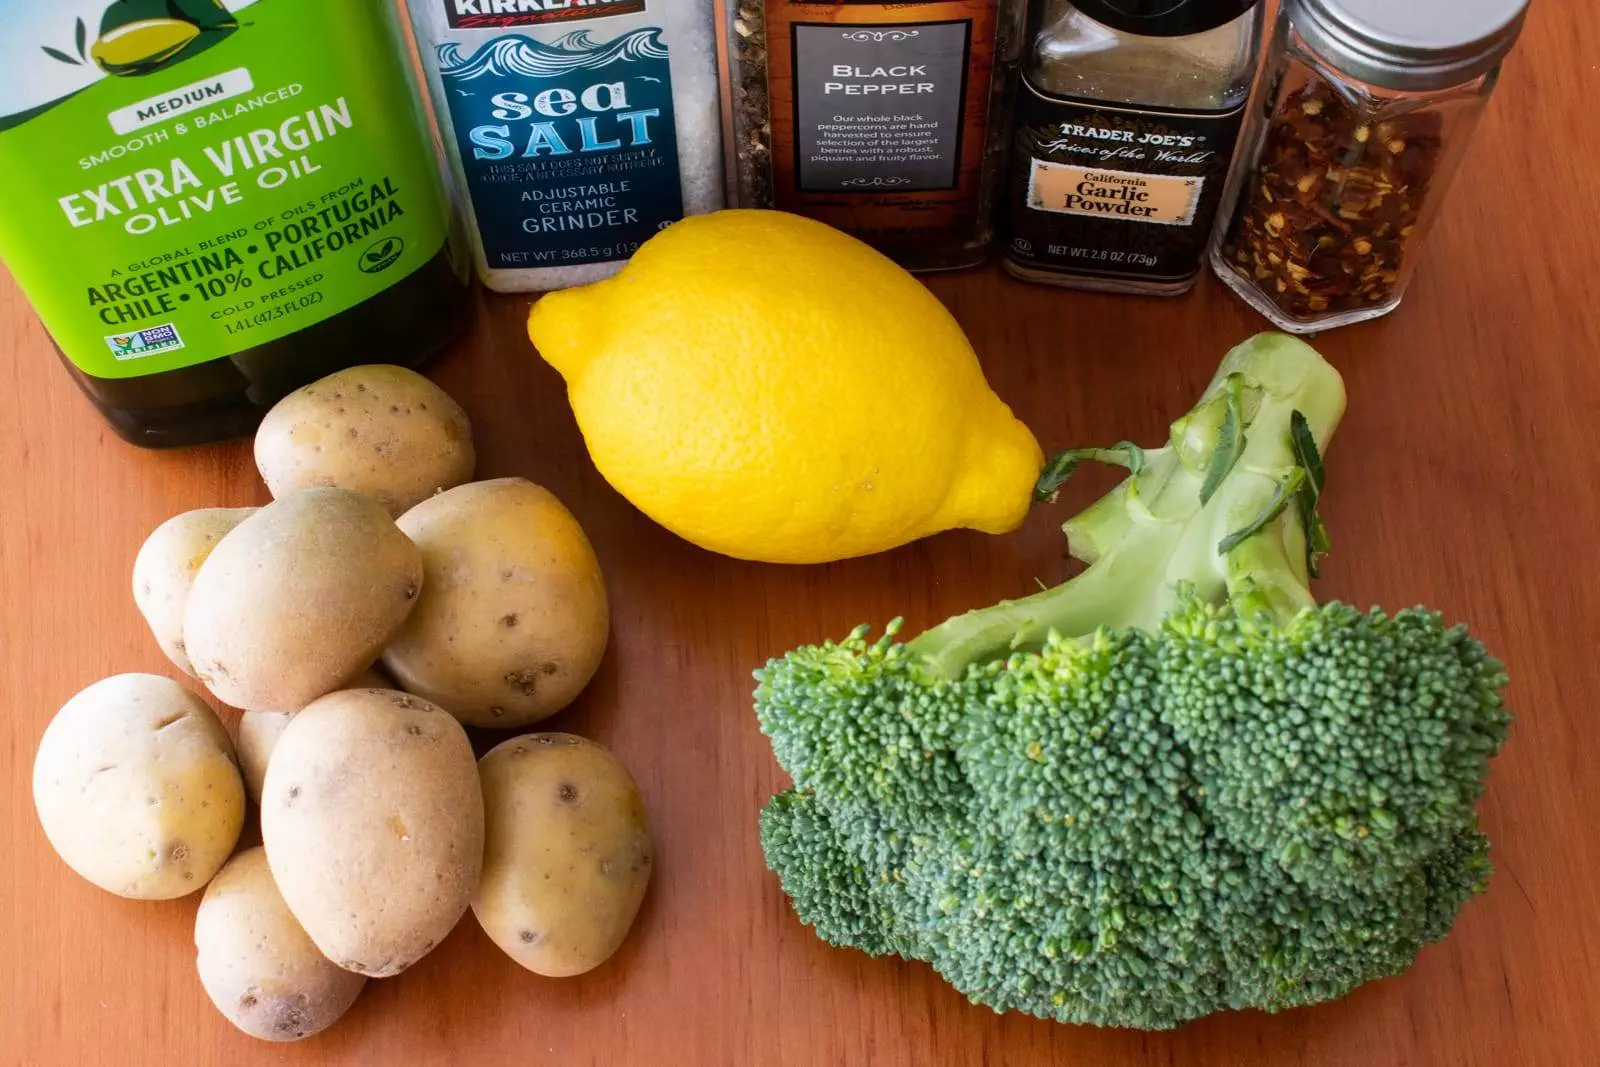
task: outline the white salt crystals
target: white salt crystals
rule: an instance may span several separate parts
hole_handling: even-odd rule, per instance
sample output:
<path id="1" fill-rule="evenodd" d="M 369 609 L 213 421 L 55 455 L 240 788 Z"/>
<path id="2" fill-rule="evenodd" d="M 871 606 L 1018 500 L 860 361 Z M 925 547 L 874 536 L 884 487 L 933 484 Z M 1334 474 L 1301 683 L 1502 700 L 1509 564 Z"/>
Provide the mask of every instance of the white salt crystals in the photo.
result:
<path id="1" fill-rule="evenodd" d="M 714 5 L 703 0 L 407 0 L 457 190 L 469 201 L 477 271 L 487 286 L 498 291 L 543 291 L 596 281 L 614 274 L 643 241 L 683 216 L 715 210 L 723 205 L 723 171 Z"/>

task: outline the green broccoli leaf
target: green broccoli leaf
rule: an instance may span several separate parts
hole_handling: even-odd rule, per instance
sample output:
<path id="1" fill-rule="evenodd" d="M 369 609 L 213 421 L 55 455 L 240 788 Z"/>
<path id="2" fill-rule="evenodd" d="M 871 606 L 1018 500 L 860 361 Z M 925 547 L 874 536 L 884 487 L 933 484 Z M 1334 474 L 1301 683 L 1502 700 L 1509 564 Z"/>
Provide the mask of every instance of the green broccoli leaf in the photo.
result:
<path id="1" fill-rule="evenodd" d="M 1036 484 L 1035 499 L 1039 501 L 1053 501 L 1064 483 L 1068 480 L 1082 462 L 1089 461 L 1124 467 L 1134 476 L 1144 469 L 1146 462 L 1144 450 L 1130 442 L 1124 441 L 1108 448 L 1086 447 L 1059 452 L 1048 461 Z"/>
<path id="2" fill-rule="evenodd" d="M 1242 527 L 1226 535 L 1217 545 L 1218 555 L 1227 555 L 1247 539 L 1260 533 L 1279 519 L 1290 503 L 1298 498 L 1307 476 L 1303 468 L 1295 467 L 1279 481 L 1275 490 L 1260 511 Z"/>
<path id="3" fill-rule="evenodd" d="M 1200 491 L 1200 504 L 1207 504 L 1243 454 L 1247 443 L 1244 427 L 1242 396 L 1243 390 L 1243 376 L 1236 373 L 1227 376 L 1225 387 L 1226 411 L 1219 431 L 1217 444 Z"/>
<path id="4" fill-rule="evenodd" d="M 1290 430 L 1291 442 L 1297 461 L 1307 475 L 1295 499 L 1306 538 L 1306 565 L 1308 574 L 1313 578 L 1320 577 L 1320 559 L 1332 548 L 1323 518 L 1317 509 L 1325 483 L 1325 473 L 1322 460 L 1308 421 L 1302 412 L 1294 411 L 1291 417 Z"/>

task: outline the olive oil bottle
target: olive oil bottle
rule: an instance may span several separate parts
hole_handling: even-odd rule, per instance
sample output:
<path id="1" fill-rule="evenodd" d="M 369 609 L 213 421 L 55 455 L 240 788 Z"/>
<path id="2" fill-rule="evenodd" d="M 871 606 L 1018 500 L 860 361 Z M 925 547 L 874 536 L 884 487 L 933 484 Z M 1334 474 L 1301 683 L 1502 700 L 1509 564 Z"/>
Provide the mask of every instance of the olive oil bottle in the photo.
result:
<path id="1" fill-rule="evenodd" d="M 302 383 L 364 361 L 416 364 L 462 329 L 470 312 L 465 260 L 452 237 L 450 211 L 390 6 L 381 0 L 73 0 L 0 0 L 0 255 L 36 309 L 70 372 L 119 434 L 138 445 L 173 446 L 248 434 L 272 402 Z"/>

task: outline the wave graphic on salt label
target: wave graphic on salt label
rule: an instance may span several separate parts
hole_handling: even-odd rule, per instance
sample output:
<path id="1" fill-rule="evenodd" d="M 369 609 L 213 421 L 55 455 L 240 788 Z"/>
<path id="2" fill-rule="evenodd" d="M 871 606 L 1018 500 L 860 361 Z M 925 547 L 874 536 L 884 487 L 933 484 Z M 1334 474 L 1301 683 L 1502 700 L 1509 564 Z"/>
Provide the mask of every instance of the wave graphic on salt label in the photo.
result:
<path id="1" fill-rule="evenodd" d="M 585 30 L 573 32 L 547 43 L 515 35 L 502 36 L 487 42 L 469 56 L 463 58 L 458 42 L 446 42 L 438 45 L 439 73 L 448 79 L 464 81 L 486 76 L 549 78 L 577 71 L 600 69 L 617 62 L 667 59 L 669 54 L 658 27 L 640 28 L 609 42 L 595 42 Z"/>

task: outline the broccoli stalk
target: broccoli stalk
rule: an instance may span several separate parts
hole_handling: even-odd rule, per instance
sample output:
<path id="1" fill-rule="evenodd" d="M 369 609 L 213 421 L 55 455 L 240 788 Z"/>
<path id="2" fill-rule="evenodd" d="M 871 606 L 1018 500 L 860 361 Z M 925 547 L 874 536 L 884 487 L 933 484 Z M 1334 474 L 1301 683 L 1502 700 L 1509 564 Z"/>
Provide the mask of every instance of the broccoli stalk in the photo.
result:
<path id="1" fill-rule="evenodd" d="M 1296 505 L 1296 498 L 1320 489 L 1320 456 L 1344 413 L 1345 395 L 1339 374 L 1308 346 L 1285 335 L 1261 335 L 1230 351 L 1195 409 L 1173 424 L 1168 446 L 1149 452 L 1132 445 L 1068 452 L 1055 457 L 1041 478 L 1040 496 L 1051 496 L 1081 459 L 1090 459 L 1130 466 L 1131 476 L 1104 498 L 1064 524 L 1070 553 L 1090 566 L 1074 580 L 1032 596 L 952 618 L 915 639 L 910 645 L 937 677 L 957 678 L 970 664 L 1041 646 L 1048 633 L 1081 638 L 1102 627 L 1156 630 L 1186 592 L 1208 601 L 1231 599 L 1240 617 L 1277 625 L 1316 603 L 1308 588 L 1308 529 L 1316 510 Z M 1297 453 L 1292 428 L 1299 413 L 1314 448 L 1310 457 Z M 1230 536 L 1234 541 L 1224 553 L 1217 549 Z M 1306 467 L 1316 468 L 1315 484 Z"/>
<path id="2" fill-rule="evenodd" d="M 860 628 L 843 642 L 797 649 L 757 671 L 756 713 L 793 785 L 761 813 L 763 851 L 800 917 L 832 944 L 926 961 L 975 1002 L 1069 1022 L 1160 1028 L 1230 1007 L 1274 1010 L 1339 997 L 1361 983 L 1405 970 L 1422 945 L 1445 936 L 1461 904 L 1486 886 L 1488 846 L 1474 814 L 1489 762 L 1507 735 L 1503 668 L 1461 629 L 1420 608 L 1391 614 L 1314 601 L 1307 586 L 1327 539 L 1317 515 L 1324 449 L 1344 409 L 1341 379 L 1311 348 L 1284 336 L 1260 336 L 1231 351 L 1204 396 L 1158 451 L 1127 444 L 1058 456 L 1040 481 L 1047 497 L 1082 459 L 1126 465 L 1129 478 L 1065 525 L 1071 551 L 1089 566 L 1064 586 L 954 618 L 903 644 L 896 623 L 877 641 Z"/>

